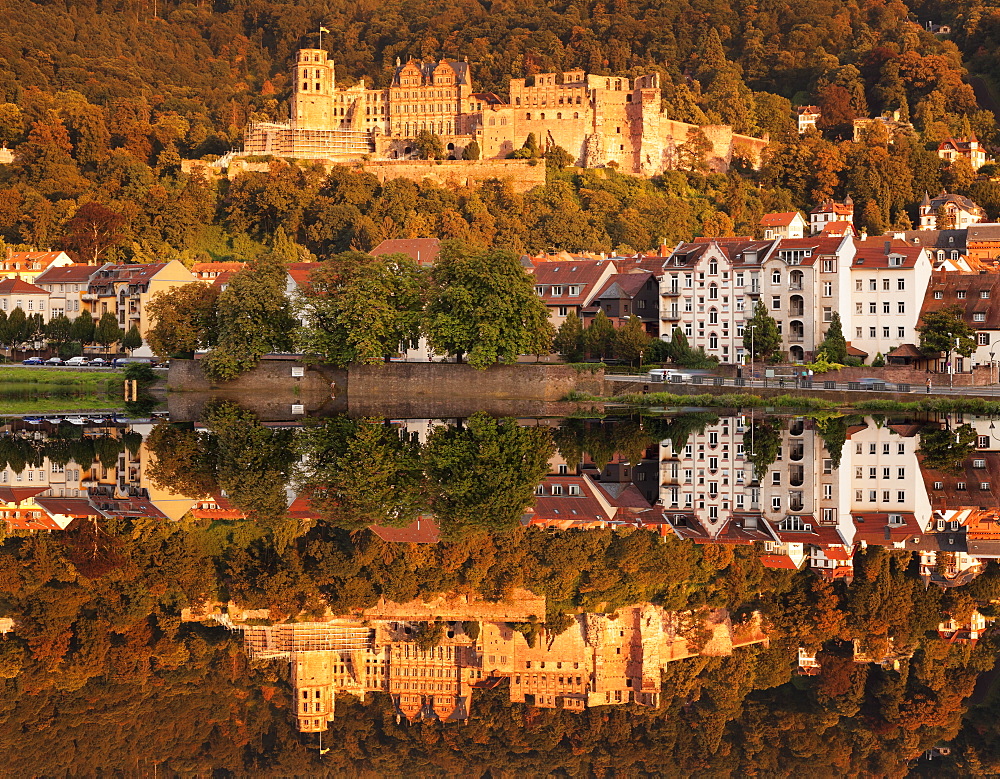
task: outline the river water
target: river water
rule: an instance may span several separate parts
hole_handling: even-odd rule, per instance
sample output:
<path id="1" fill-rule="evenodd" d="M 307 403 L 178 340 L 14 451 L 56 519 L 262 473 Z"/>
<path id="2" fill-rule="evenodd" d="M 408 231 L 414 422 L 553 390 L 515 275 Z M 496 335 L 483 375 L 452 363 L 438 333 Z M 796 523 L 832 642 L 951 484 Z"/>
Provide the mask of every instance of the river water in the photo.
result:
<path id="1" fill-rule="evenodd" d="M 215 403 L 197 424 L 133 417 L 9 419 L 0 432 L 0 501 L 4 530 L 0 560 L 1 775 L 354 776 L 740 776 L 957 774 L 983 772 L 997 761 L 993 622 L 1000 600 L 1000 433 L 989 418 L 823 415 L 804 417 L 694 410 L 597 418 L 315 419 L 265 423 L 234 403 Z"/>

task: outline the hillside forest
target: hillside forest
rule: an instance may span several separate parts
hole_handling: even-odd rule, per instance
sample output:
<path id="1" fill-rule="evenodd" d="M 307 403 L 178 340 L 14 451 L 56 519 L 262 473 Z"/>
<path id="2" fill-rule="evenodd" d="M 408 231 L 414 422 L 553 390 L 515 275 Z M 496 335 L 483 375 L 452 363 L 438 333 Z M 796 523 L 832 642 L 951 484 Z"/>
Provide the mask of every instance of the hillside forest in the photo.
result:
<path id="1" fill-rule="evenodd" d="M 630 252 L 703 235 L 751 234 L 764 212 L 810 208 L 829 198 L 854 197 L 858 226 L 873 234 L 913 225 L 922 193 L 944 189 L 973 197 L 993 220 L 1000 214 L 1000 186 L 990 165 L 976 176 L 965 162 L 943 165 L 934 151 L 942 138 L 974 134 L 991 150 L 998 143 L 989 86 L 1000 65 L 996 55 L 1000 10 L 975 2 L 793 2 L 781 4 L 612 2 L 487 3 L 446 0 L 417 7 L 407 3 L 231 2 L 2 2 L 0 11 L 20 22 L 0 29 L 0 141 L 16 153 L 14 164 L 0 166 L 0 238 L 8 244 L 67 249 L 86 262 L 254 258 L 281 227 L 305 255 L 370 249 L 385 238 L 431 236 L 524 252 L 552 249 Z M 667 116 L 698 123 L 726 122 L 742 133 L 768 134 L 771 140 L 760 171 L 737 165 L 726 175 L 676 170 L 648 182 L 609 170 L 560 170 L 560 155 L 550 155 L 548 184 L 521 195 L 498 183 L 452 190 L 394 179 L 382 184 L 364 173 L 275 162 L 269 170 L 220 180 L 181 170 L 181 159 L 212 159 L 238 146 L 248 120 L 287 117 L 290 86 L 287 71 L 296 47 L 315 44 L 319 23 L 331 31 L 323 41 L 336 61 L 338 80 L 388 84 L 396 58 L 468 58 L 476 87 L 505 95 L 509 78 L 578 66 L 595 73 L 660 73 Z M 890 137 L 877 129 L 852 142 L 851 121 L 896 110 L 915 130 Z M 806 103 L 822 106 L 821 132 L 797 135 L 793 108 Z M 936 35 L 926 23 L 951 25 L 951 35 Z"/>

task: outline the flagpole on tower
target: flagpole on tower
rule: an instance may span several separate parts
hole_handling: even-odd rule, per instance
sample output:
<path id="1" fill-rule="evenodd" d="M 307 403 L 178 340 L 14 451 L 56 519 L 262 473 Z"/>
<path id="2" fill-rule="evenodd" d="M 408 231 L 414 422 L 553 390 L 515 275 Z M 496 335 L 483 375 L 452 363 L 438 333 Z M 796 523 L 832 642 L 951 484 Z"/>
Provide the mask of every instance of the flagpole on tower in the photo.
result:
<path id="1" fill-rule="evenodd" d="M 322 35 L 324 32 L 329 33 L 329 29 L 326 28 L 320 24 L 319 29 L 319 48 L 322 49 Z"/>

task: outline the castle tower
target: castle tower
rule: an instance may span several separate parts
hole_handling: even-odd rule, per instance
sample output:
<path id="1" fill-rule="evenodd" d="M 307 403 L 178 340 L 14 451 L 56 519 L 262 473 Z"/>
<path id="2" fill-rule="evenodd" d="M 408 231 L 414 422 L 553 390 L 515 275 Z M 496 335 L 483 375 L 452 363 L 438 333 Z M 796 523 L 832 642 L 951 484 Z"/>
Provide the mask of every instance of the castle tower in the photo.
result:
<path id="1" fill-rule="evenodd" d="M 333 681 L 334 663 L 340 659 L 333 651 L 307 651 L 294 653 L 291 666 L 297 724 L 299 732 L 320 732 L 326 730 L 329 722 L 334 720 L 335 688 Z"/>
<path id="2" fill-rule="evenodd" d="M 291 106 L 291 119 L 293 128 L 300 129 L 327 130 L 332 128 L 335 123 L 333 97 L 335 85 L 334 66 L 326 51 L 315 49 L 302 49 L 298 52 L 292 75 L 293 85 L 293 96 Z"/>

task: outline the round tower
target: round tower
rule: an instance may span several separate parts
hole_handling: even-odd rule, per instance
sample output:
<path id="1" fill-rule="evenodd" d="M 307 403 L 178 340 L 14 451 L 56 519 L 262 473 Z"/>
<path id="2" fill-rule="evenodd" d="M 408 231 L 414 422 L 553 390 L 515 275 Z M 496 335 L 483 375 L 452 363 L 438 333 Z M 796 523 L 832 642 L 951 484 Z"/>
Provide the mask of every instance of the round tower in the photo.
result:
<path id="1" fill-rule="evenodd" d="M 292 74 L 293 86 L 293 95 L 291 107 L 291 119 L 293 128 L 321 130 L 331 129 L 335 125 L 333 98 L 335 82 L 333 62 L 329 59 L 326 51 L 318 49 L 299 49 Z"/>

